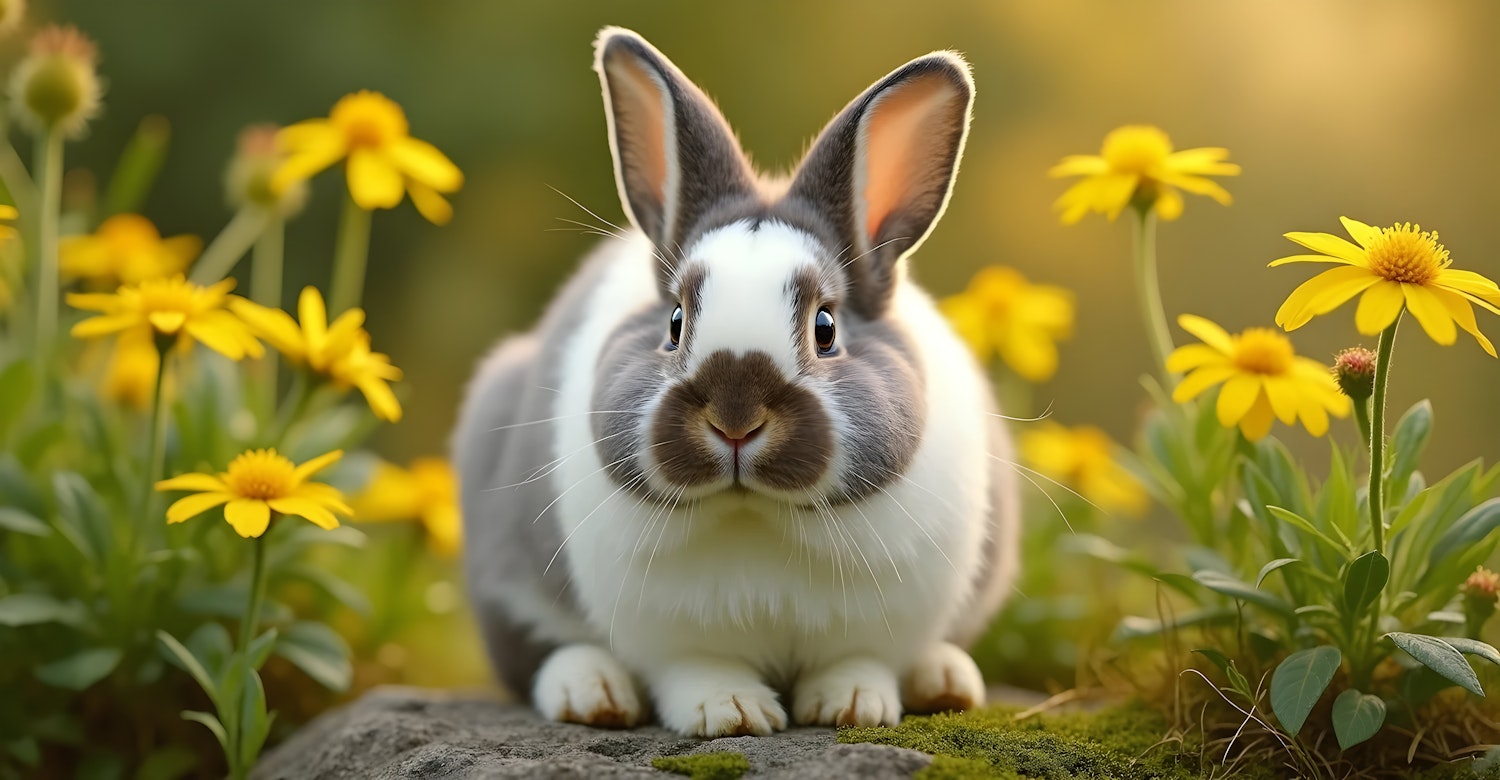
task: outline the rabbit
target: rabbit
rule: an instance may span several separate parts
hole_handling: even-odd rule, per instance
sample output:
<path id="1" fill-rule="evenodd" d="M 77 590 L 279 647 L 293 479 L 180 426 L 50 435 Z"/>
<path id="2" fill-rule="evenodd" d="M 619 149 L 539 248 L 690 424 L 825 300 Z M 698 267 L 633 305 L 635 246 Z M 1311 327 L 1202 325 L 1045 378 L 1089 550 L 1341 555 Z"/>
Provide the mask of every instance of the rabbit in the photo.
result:
<path id="1" fill-rule="evenodd" d="M 1017 488 L 1004 466 L 1012 450 L 985 374 L 928 296 L 907 278 L 907 262 L 946 207 L 970 123 L 973 86 L 967 61 L 950 51 L 913 59 L 871 86 L 828 123 L 793 174 L 781 181 L 756 174 L 715 104 L 652 45 L 631 30 L 609 27 L 594 42 L 618 193 L 632 226 L 599 246 L 558 294 L 532 332 L 505 339 L 481 363 L 463 401 L 453 443 L 464 523 L 467 589 L 498 677 L 548 719 L 625 728 L 651 717 L 684 736 L 763 735 L 796 725 L 895 725 L 903 713 L 964 709 L 985 701 L 982 675 L 965 649 L 985 629 L 1011 589 L 1018 567 Z"/>

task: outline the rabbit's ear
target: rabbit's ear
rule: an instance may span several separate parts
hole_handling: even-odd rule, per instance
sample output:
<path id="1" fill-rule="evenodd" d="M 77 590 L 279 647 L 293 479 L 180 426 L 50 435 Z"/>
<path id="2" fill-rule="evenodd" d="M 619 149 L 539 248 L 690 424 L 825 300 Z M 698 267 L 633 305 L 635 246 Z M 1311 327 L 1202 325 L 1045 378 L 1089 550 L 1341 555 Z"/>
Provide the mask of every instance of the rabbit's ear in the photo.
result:
<path id="1" fill-rule="evenodd" d="M 876 317 L 885 312 L 898 277 L 897 263 L 921 243 L 944 210 L 966 138 L 974 90 L 967 63 L 954 52 L 935 52 L 907 63 L 868 89 L 833 119 L 816 140 L 797 173 L 788 194 L 829 217 L 847 245 L 846 257 L 856 259 L 850 265 L 855 305 L 867 316 Z"/>
<path id="2" fill-rule="evenodd" d="M 673 258 L 680 252 L 683 239 L 699 218 L 727 199 L 754 193 L 753 175 L 733 133 L 712 101 L 655 48 L 633 31 L 609 26 L 597 38 L 595 68 L 601 77 L 618 188 L 629 217 L 661 250 L 663 258 Z"/>

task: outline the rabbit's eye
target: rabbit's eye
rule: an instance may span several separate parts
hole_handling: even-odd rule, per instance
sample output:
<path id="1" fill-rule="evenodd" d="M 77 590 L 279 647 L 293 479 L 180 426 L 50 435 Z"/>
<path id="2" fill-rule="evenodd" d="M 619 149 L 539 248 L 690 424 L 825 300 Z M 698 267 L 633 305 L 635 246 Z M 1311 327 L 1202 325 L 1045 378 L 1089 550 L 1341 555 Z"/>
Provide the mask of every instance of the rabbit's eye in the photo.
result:
<path id="1" fill-rule="evenodd" d="M 676 349 L 679 344 L 681 337 L 683 322 L 683 312 L 680 305 L 675 307 L 671 315 L 669 323 L 669 337 L 670 341 L 669 350 Z"/>
<path id="2" fill-rule="evenodd" d="M 835 332 L 834 319 L 828 308 L 824 307 L 819 309 L 814 319 L 813 333 L 820 357 L 835 354 Z"/>

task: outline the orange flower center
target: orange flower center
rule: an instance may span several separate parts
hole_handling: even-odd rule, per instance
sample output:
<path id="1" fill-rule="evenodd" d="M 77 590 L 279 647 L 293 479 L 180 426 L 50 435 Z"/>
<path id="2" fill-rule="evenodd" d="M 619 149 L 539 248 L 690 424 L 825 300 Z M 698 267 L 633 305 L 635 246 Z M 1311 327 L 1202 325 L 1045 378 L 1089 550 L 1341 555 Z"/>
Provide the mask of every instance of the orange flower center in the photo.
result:
<path id="1" fill-rule="evenodd" d="M 1249 328 L 1234 337 L 1232 359 L 1235 366 L 1247 372 L 1269 375 L 1283 375 L 1290 371 L 1294 363 L 1295 353 L 1289 340 L 1277 331 L 1265 328 Z"/>
<path id="2" fill-rule="evenodd" d="M 290 460 L 271 449 L 246 451 L 232 460 L 223 478 L 231 494 L 244 499 L 269 500 L 285 497 L 296 487 L 295 466 Z"/>
<path id="3" fill-rule="evenodd" d="M 1367 256 L 1372 272 L 1388 280 L 1421 285 L 1432 281 L 1440 271 L 1451 263 L 1448 252 L 1438 241 L 1438 232 L 1422 232 L 1420 226 L 1406 223 L 1383 229 L 1378 237 L 1367 248 Z"/>
<path id="4" fill-rule="evenodd" d="M 1128 173 L 1146 176 L 1159 169 L 1173 150 L 1169 137 L 1157 127 L 1143 125 L 1133 125 L 1118 128 L 1110 132 L 1104 140 L 1101 155 L 1108 163 L 1111 170 L 1118 173 Z"/>
<path id="5" fill-rule="evenodd" d="M 409 132 L 409 124 L 400 106 L 379 93 L 363 91 L 341 98 L 330 113 L 330 121 L 344 133 L 348 145 L 352 148 L 381 148 L 400 138 L 407 136 Z"/>

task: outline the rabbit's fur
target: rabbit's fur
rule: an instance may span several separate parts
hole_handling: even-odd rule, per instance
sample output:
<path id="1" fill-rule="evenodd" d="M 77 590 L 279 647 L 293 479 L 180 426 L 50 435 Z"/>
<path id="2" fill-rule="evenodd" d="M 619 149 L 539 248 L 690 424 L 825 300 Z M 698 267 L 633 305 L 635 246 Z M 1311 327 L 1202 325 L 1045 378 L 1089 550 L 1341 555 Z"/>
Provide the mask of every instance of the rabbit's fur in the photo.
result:
<path id="1" fill-rule="evenodd" d="M 973 88 L 965 61 L 945 51 L 914 60 L 868 89 L 829 124 L 789 181 L 766 181 L 754 173 L 714 105 L 661 54 L 633 32 L 609 27 L 595 43 L 620 194 L 636 230 L 601 246 L 559 294 L 533 332 L 507 339 L 480 365 L 455 433 L 471 599 L 499 676 L 550 718 L 599 725 L 633 725 L 653 708 L 664 725 L 690 735 L 765 734 L 795 723 L 893 725 L 904 712 L 968 707 L 983 701 L 983 679 L 964 649 L 991 620 L 1015 578 L 1018 525 L 1009 447 L 982 371 L 925 294 L 906 278 L 905 263 L 945 207 L 968 127 Z M 680 332 L 669 324 L 680 307 Z"/>

